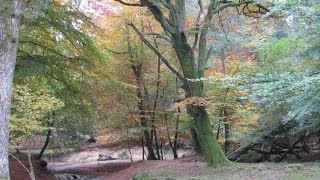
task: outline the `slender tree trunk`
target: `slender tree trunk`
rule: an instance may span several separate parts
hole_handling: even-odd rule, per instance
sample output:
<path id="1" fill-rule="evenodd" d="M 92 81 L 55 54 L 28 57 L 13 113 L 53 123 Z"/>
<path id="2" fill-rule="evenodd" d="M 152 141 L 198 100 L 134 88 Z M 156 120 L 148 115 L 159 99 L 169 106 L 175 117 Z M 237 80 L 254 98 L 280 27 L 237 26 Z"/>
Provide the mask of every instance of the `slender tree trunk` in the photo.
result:
<path id="1" fill-rule="evenodd" d="M 144 139 L 142 134 L 141 136 L 141 140 L 142 154 L 143 160 L 145 160 L 145 152 Z"/>
<path id="2" fill-rule="evenodd" d="M 153 109 L 151 113 L 151 117 L 152 121 L 151 120 L 152 126 L 152 133 L 154 136 L 155 147 L 156 149 L 157 157 L 159 160 L 161 159 L 159 147 L 157 131 L 155 124 L 156 118 L 156 113 L 157 103 L 159 95 L 160 85 L 160 81 L 161 65 L 161 61 L 158 57 L 157 72 L 157 78 L 156 89 L 156 93 L 153 105 Z M 155 42 L 156 44 L 156 41 Z"/>
<path id="3" fill-rule="evenodd" d="M 180 116 L 181 110 L 180 112 L 180 107 L 178 107 L 178 114 L 176 119 L 175 128 L 174 140 L 173 145 L 173 149 L 174 159 L 177 159 L 178 157 L 178 138 L 179 130 Z"/>
<path id="4" fill-rule="evenodd" d="M 175 128 L 174 139 L 173 143 L 172 143 L 170 135 L 168 119 L 167 120 L 166 115 L 165 113 L 165 118 L 167 133 L 167 139 L 168 137 L 169 144 L 171 148 L 173 153 L 174 159 L 177 159 L 178 158 L 177 143 L 179 131 L 178 132 L 179 124 L 179 114 L 177 116 L 175 123 Z M 180 114 L 180 109 L 178 106 L 178 114 L 179 112 Z"/>
<path id="5" fill-rule="evenodd" d="M 138 98 L 138 106 L 141 124 L 142 128 L 143 128 L 143 132 L 145 139 L 148 151 L 148 154 L 147 159 L 150 160 L 156 160 L 157 158 L 153 150 L 153 137 L 150 133 L 150 127 L 147 122 L 147 118 L 145 98 L 143 97 L 143 93 L 142 93 L 144 90 L 141 80 L 142 82 L 142 76 L 141 72 L 142 64 L 137 64 L 139 65 L 132 65 L 132 68 L 136 78 L 137 87 L 136 92 L 136 94 Z M 152 131 L 152 126 L 151 128 L 151 133 Z"/>
<path id="6" fill-rule="evenodd" d="M 48 122 L 48 128 L 47 133 L 46 140 L 37 158 L 40 159 L 41 159 L 50 141 L 50 136 L 51 138 L 52 131 L 51 127 L 53 126 L 53 120 L 52 122 Z"/>
<path id="7" fill-rule="evenodd" d="M 229 137 L 230 135 L 231 128 L 230 126 L 230 122 L 228 116 L 228 114 L 225 110 L 224 115 L 225 117 L 224 120 L 225 139 L 224 137 L 225 141 L 224 140 L 225 148 L 225 154 L 227 154 L 232 151 L 232 144 Z"/>
<path id="8" fill-rule="evenodd" d="M 9 122 L 11 103 L 11 93 L 12 83 L 16 58 L 19 39 L 19 25 L 20 21 L 21 5 L 19 0 L 0 0 L 0 179 L 10 179 L 9 174 L 8 146 L 9 140 Z"/>
<path id="9" fill-rule="evenodd" d="M 153 128 L 154 139 L 156 152 L 157 154 L 157 159 L 161 160 L 159 159 L 161 159 L 160 153 L 160 149 L 158 141 L 158 137 L 156 128 L 153 124 L 152 128 Z"/>

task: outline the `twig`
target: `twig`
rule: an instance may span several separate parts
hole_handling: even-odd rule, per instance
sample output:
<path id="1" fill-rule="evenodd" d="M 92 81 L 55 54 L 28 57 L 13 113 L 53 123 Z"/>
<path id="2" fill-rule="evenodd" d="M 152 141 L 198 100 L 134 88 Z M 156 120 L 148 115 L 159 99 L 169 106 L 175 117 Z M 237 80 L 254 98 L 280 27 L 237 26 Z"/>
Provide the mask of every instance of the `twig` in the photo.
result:
<path id="1" fill-rule="evenodd" d="M 28 173 L 31 179 L 32 179 L 32 177 L 31 173 L 27 167 L 16 157 L 12 154 L 10 153 L 8 154 L 14 158 L 14 159 L 18 161 L 18 162 Z"/>

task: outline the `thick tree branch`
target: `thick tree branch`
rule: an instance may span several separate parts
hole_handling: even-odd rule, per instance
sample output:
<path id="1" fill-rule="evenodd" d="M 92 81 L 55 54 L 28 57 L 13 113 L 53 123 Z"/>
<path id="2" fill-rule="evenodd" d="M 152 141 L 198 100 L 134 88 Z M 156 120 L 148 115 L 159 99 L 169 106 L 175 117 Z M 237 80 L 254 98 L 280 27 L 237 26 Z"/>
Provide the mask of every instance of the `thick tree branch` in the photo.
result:
<path id="1" fill-rule="evenodd" d="M 201 15 L 203 14 L 203 5 L 201 0 L 198 0 L 198 4 L 200 9 L 198 14 L 197 16 L 196 23 L 195 34 L 195 38 L 194 43 L 192 47 L 192 48 L 193 53 L 197 45 L 199 36 L 200 22 Z"/>
<path id="2" fill-rule="evenodd" d="M 213 46 L 212 44 L 207 52 L 205 60 L 207 63 L 213 50 Z"/>
<path id="3" fill-rule="evenodd" d="M 174 28 L 170 25 L 174 23 L 171 22 L 165 17 L 163 13 L 157 5 L 150 3 L 148 6 L 148 7 L 154 16 L 155 18 L 161 25 L 164 29 L 164 30 L 170 32 L 168 33 L 173 34 L 174 32 Z"/>
<path id="4" fill-rule="evenodd" d="M 199 43 L 198 62 L 198 69 L 201 76 L 202 76 L 204 70 L 207 63 L 206 61 L 207 49 L 207 34 L 212 18 L 214 13 L 213 12 L 217 7 L 219 3 L 219 2 L 215 0 L 211 0 L 208 6 L 208 9 L 204 19 L 202 27 L 200 31 Z"/>
<path id="5" fill-rule="evenodd" d="M 154 52 L 161 60 L 175 75 L 185 84 L 188 82 L 186 80 L 173 65 L 169 63 L 169 61 L 155 48 L 143 35 L 136 27 L 133 23 L 126 23 L 133 28 L 135 32 L 139 35 L 140 39 Z"/>
<path id="6" fill-rule="evenodd" d="M 152 13 L 157 21 L 160 23 L 164 30 L 170 32 L 168 33 L 173 34 L 174 30 L 174 29 L 172 26 L 173 23 L 167 18 L 166 18 L 164 14 L 160 8 L 158 3 L 150 1 L 151 0 L 140 0 L 141 3 L 128 3 L 121 0 L 114 0 L 124 5 L 131 6 L 136 6 L 141 7 L 145 6 L 149 8 L 149 9 Z"/>

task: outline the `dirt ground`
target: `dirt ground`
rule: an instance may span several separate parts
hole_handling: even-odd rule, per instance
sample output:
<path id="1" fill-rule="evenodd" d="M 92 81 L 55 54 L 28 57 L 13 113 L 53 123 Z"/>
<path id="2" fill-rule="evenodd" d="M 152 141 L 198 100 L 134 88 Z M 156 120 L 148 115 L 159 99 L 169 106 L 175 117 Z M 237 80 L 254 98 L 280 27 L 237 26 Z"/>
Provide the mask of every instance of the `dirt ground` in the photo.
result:
<path id="1" fill-rule="evenodd" d="M 31 180 L 31 179 L 28 173 L 24 167 L 16 160 L 14 159 L 10 159 L 10 174 L 11 180 Z M 41 172 L 40 170 L 39 161 L 32 161 L 34 171 L 36 179 L 43 180 L 53 180 L 55 179 L 54 176 L 45 172 Z M 26 159 L 22 159 L 21 161 L 28 169 L 30 168 L 29 163 Z"/>
<path id="2" fill-rule="evenodd" d="M 221 165 L 216 168 L 207 168 L 202 156 L 192 156 L 190 157 L 183 157 L 177 160 L 153 161 L 139 161 L 124 167 L 122 162 L 111 162 L 112 165 L 98 168 L 94 166 L 88 166 L 88 164 L 83 164 L 82 169 L 84 169 L 83 174 L 88 176 L 78 176 L 77 179 L 90 180 L 128 180 L 133 179 L 140 180 L 163 179 L 180 180 L 194 179 L 213 180 L 256 180 L 254 179 L 263 180 L 299 180 L 304 179 L 309 180 L 317 180 L 320 176 L 320 161 L 313 162 L 289 163 L 232 163 L 229 165 Z M 15 160 L 11 159 L 10 163 L 11 179 L 14 180 L 30 180 L 29 176 L 26 170 Z M 39 163 L 37 161 L 33 161 L 33 166 L 35 171 L 36 179 L 43 180 L 68 179 L 69 177 L 64 174 L 54 176 L 40 171 Z M 29 169 L 28 161 L 22 160 L 22 161 Z M 75 173 L 66 171 L 61 173 Z"/>
<path id="3" fill-rule="evenodd" d="M 68 154 L 64 157 L 50 161 L 48 164 L 51 173 L 40 171 L 39 162 L 34 160 L 33 166 L 37 180 L 63 180 L 75 178 L 86 180 L 127 180 L 134 179 L 138 180 L 165 179 L 180 179 L 185 180 L 189 179 L 218 180 L 253 180 L 257 179 L 274 180 L 302 180 L 300 179 L 313 180 L 320 179 L 320 153 L 306 158 L 310 162 L 288 163 L 230 163 L 230 165 L 221 165 L 216 168 L 208 168 L 206 165 L 202 156 L 192 155 L 192 150 L 186 149 L 180 151 L 180 158 L 176 160 L 152 161 L 142 161 L 142 150 L 134 144 L 130 145 L 134 163 L 129 160 L 119 160 L 98 162 L 97 159 L 99 154 L 107 154 L 115 157 L 128 146 L 128 144 L 110 143 L 110 139 L 106 138 L 99 138 L 97 143 L 83 147 L 81 151 Z M 29 180 L 30 178 L 25 168 L 21 166 L 17 160 L 10 158 L 10 173 L 12 180 Z M 29 168 L 29 164 L 26 157 L 18 157 L 26 167 Z M 167 155 L 168 159 L 170 159 L 170 154 Z"/>

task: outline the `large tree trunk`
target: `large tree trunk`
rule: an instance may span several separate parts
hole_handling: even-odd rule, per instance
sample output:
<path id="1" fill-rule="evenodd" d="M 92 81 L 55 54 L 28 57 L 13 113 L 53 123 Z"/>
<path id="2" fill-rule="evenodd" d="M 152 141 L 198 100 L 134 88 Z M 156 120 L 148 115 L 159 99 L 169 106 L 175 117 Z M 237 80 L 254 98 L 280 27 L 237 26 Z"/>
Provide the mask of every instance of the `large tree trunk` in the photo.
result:
<path id="1" fill-rule="evenodd" d="M 215 166 L 221 163 L 225 163 L 229 162 L 221 148 L 216 138 L 213 134 L 208 115 L 205 109 L 205 107 L 201 106 L 192 105 L 188 105 L 187 109 L 188 114 L 194 118 L 197 135 L 202 151 L 206 157 L 206 161 L 208 166 Z M 196 68 L 195 62 L 191 47 L 188 45 L 187 40 L 185 34 L 181 33 L 179 34 L 174 34 L 173 38 L 174 40 L 174 48 L 178 57 L 179 61 L 181 65 L 184 77 L 191 79 L 195 79 L 203 77 L 203 71 Z M 186 93 L 186 97 L 204 97 L 203 81 L 188 81 L 184 85 L 184 89 Z"/>
<path id="2" fill-rule="evenodd" d="M 0 0 L 0 179 L 10 179 L 9 174 L 8 150 L 9 134 L 9 122 L 11 103 L 11 93 L 12 83 L 16 58 L 17 50 L 19 39 L 19 19 L 21 11 L 20 2 L 19 0 Z"/>
<path id="3" fill-rule="evenodd" d="M 192 115 L 194 117 L 198 138 L 202 148 L 203 153 L 205 154 L 206 160 L 208 166 L 216 166 L 221 163 L 227 163 L 229 162 L 221 148 L 216 138 L 213 134 L 208 115 L 204 107 L 194 106 L 193 105 L 194 111 Z"/>

